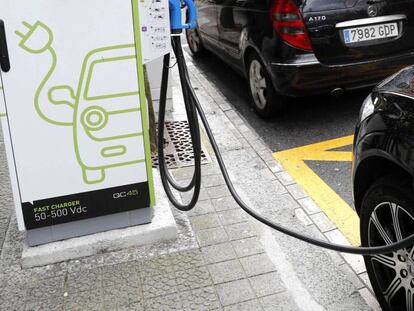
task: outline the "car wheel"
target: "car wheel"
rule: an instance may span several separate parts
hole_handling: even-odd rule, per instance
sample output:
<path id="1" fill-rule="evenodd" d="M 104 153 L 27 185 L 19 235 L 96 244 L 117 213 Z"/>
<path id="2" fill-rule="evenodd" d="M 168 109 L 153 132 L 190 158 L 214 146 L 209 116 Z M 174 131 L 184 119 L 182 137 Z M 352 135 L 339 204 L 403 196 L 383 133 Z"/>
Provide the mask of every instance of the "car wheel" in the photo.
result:
<path id="1" fill-rule="evenodd" d="M 360 223 L 362 246 L 379 246 L 389 244 L 414 234 L 414 196 L 410 183 L 394 178 L 379 179 L 368 191 L 362 201 Z M 377 298 L 383 310 L 414 311 L 414 247 L 409 247 L 395 252 L 382 255 L 368 256 L 364 257 L 368 275 Z"/>
<path id="2" fill-rule="evenodd" d="M 201 38 L 199 34 L 198 28 L 194 28 L 196 29 L 187 29 L 186 32 L 186 36 L 189 47 L 191 51 L 194 56 L 200 56 L 205 55 L 207 51 L 204 46 L 202 42 Z"/>
<path id="3" fill-rule="evenodd" d="M 270 118 L 283 110 L 285 106 L 285 99 L 277 94 L 273 86 L 270 76 L 262 62 L 259 58 L 257 54 L 254 53 L 249 56 L 247 64 L 247 72 L 248 76 L 250 93 L 256 113 L 263 118 Z"/>

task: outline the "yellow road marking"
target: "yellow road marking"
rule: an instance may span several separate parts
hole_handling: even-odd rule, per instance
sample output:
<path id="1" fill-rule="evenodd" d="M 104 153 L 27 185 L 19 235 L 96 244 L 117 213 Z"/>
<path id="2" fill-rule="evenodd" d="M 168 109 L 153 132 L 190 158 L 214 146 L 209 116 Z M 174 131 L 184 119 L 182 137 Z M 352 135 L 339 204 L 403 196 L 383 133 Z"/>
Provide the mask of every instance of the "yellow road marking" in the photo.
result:
<path id="1" fill-rule="evenodd" d="M 360 245 L 359 224 L 359 219 L 355 211 L 334 191 L 304 162 L 307 161 L 345 161 L 347 162 L 352 160 L 352 152 L 336 151 L 329 150 L 353 144 L 353 135 L 317 143 L 274 153 L 273 156 L 280 161 L 282 165 L 294 179 L 308 194 L 318 204 L 321 209 L 353 245 Z"/>
<path id="2" fill-rule="evenodd" d="M 4 117 L 7 116 L 6 113 L 0 113 L 0 117 Z"/>

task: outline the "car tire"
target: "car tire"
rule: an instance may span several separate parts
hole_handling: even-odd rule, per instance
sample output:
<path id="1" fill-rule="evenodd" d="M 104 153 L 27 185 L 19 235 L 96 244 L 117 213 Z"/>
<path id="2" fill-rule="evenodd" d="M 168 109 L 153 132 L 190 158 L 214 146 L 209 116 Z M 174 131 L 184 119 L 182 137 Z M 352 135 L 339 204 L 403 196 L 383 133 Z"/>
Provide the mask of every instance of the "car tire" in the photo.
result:
<path id="1" fill-rule="evenodd" d="M 203 44 L 198 28 L 194 28 L 196 29 L 186 29 L 186 37 L 189 48 L 191 51 L 193 56 L 198 57 L 202 56 L 208 53 L 207 52 L 207 51 Z"/>
<path id="2" fill-rule="evenodd" d="M 400 178 L 388 177 L 379 180 L 372 185 L 363 198 L 361 209 L 360 218 L 361 241 L 363 246 L 376 246 L 385 245 L 396 241 L 414 234 L 414 197 L 411 183 Z M 414 247 L 411 247 L 388 254 L 372 256 L 364 256 L 367 272 L 374 291 L 383 310 L 394 311 L 414 310 Z"/>
<path id="3" fill-rule="evenodd" d="M 248 58 L 246 68 L 250 93 L 254 109 L 259 116 L 263 118 L 269 118 L 273 117 L 284 110 L 286 102 L 286 98 L 279 96 L 274 88 L 271 78 L 266 68 L 260 58 L 256 53 L 251 53 Z"/>

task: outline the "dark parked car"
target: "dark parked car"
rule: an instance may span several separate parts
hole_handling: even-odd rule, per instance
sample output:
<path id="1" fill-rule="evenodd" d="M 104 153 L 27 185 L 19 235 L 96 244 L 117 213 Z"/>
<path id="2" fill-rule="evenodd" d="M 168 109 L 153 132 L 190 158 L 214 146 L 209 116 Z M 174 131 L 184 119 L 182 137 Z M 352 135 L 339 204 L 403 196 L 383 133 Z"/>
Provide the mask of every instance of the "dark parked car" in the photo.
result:
<path id="1" fill-rule="evenodd" d="M 367 98 L 362 107 L 354 141 L 353 180 L 355 208 L 360 216 L 360 226 L 362 245 L 367 246 L 377 246 L 391 243 L 413 234 L 414 230 L 414 185 L 413 181 L 414 161 L 414 66 L 404 69 L 380 84 Z M 368 274 L 374 290 L 383 310 L 414 311 L 414 246 L 393 253 L 377 256 L 366 256 L 365 261 Z"/>
<path id="2" fill-rule="evenodd" d="M 340 93 L 344 90 L 356 89 L 374 85 L 389 75 L 414 62 L 414 0 L 214 0 L 195 0 L 198 10 L 198 29 L 186 31 L 189 46 L 194 55 L 201 55 L 206 49 L 216 54 L 226 62 L 248 78 L 254 106 L 258 114 L 267 118 L 283 108 L 287 97 L 293 97 L 326 93 Z"/>

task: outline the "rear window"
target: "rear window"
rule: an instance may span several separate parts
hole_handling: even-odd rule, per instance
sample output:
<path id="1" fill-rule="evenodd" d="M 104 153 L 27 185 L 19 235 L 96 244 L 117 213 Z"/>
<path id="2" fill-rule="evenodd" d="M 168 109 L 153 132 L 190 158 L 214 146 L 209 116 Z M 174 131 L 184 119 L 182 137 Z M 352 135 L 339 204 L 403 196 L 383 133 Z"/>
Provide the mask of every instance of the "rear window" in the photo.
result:
<path id="1" fill-rule="evenodd" d="M 304 6 L 304 12 L 317 12 L 334 10 L 350 8 L 354 6 L 359 1 L 357 0 L 309 0 L 305 1 L 301 0 Z"/>

